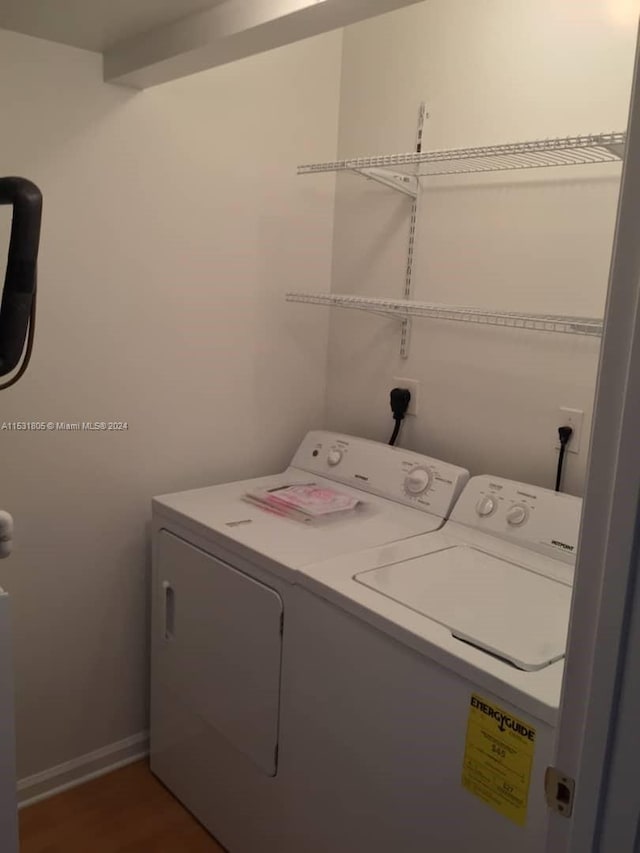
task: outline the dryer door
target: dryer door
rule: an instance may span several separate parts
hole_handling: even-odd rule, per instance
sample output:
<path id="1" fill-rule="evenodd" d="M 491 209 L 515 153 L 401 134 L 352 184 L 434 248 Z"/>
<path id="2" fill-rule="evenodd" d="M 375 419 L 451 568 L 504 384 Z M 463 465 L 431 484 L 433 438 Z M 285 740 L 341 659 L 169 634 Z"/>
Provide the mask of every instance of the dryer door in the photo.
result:
<path id="1" fill-rule="evenodd" d="M 157 536 L 154 572 L 154 648 L 153 675 L 196 715 L 213 727 L 228 741 L 247 756 L 268 775 L 275 775 L 278 731 L 283 605 L 277 592 L 163 529 Z"/>

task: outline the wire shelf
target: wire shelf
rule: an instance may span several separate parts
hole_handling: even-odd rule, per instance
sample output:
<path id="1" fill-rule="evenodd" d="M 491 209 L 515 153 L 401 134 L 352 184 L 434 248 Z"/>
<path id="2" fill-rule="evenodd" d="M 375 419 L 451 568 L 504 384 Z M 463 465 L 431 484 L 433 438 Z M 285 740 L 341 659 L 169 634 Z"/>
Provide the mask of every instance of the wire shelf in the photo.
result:
<path id="1" fill-rule="evenodd" d="M 401 173 L 405 170 L 412 175 L 429 176 L 473 173 L 601 163 L 620 162 L 624 156 L 626 133 L 622 132 L 607 133 L 549 139 L 482 147 L 426 151 L 342 160 L 332 162 L 302 165 L 298 167 L 298 175 L 339 171 L 352 171 L 360 173 L 368 169 L 386 169 Z"/>
<path id="2" fill-rule="evenodd" d="M 602 319 L 571 316 L 493 311 L 475 307 L 446 305 L 416 301 L 334 294 L 320 294 L 297 292 L 288 292 L 285 298 L 290 302 L 329 306 L 360 310 L 393 318 L 403 319 L 414 317 L 481 324 L 529 330 L 597 337 L 602 335 L 603 323 Z"/>

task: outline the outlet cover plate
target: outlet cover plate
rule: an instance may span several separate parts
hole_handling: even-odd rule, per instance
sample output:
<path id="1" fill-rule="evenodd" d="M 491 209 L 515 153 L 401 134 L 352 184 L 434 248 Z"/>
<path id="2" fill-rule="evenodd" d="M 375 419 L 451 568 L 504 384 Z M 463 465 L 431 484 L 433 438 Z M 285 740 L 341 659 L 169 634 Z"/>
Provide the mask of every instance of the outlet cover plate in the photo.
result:
<path id="1" fill-rule="evenodd" d="M 582 437 L 582 429 L 583 425 L 584 411 L 566 407 L 560 407 L 558 411 L 555 436 L 555 448 L 559 450 L 560 446 L 557 431 L 558 427 L 563 426 L 570 426 L 573 431 L 569 442 L 566 449 L 570 453 L 579 453 Z"/>
<path id="2" fill-rule="evenodd" d="M 419 410 L 418 406 L 419 402 L 419 381 L 414 379 L 395 377 L 392 380 L 393 384 L 389 390 L 393 388 L 405 388 L 410 391 L 411 397 L 407 412 L 407 416 L 417 416 Z"/>

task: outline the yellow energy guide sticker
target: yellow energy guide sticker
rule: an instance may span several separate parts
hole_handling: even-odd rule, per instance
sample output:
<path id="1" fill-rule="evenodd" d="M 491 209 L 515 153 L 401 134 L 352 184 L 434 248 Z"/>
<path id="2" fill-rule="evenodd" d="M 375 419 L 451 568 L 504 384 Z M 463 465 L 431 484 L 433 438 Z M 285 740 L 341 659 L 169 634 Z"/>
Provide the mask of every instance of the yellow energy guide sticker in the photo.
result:
<path id="1" fill-rule="evenodd" d="M 535 748 L 536 730 L 532 725 L 517 718 L 495 704 L 477 695 L 471 694 L 462 777 L 462 786 L 520 826 L 525 826 L 531 772 Z"/>

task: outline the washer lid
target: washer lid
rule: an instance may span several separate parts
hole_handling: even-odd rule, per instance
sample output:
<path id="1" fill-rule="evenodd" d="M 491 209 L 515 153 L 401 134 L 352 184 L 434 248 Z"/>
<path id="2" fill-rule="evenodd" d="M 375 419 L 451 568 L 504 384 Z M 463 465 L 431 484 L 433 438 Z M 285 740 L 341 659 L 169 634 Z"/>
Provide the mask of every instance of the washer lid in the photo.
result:
<path id="1" fill-rule="evenodd" d="M 532 671 L 542 669 L 565 655 L 571 597 L 571 588 L 509 561 L 486 553 L 470 546 L 453 546 L 403 562 L 357 574 L 355 580 L 449 628 L 453 636 L 510 662 L 520 669 Z"/>

